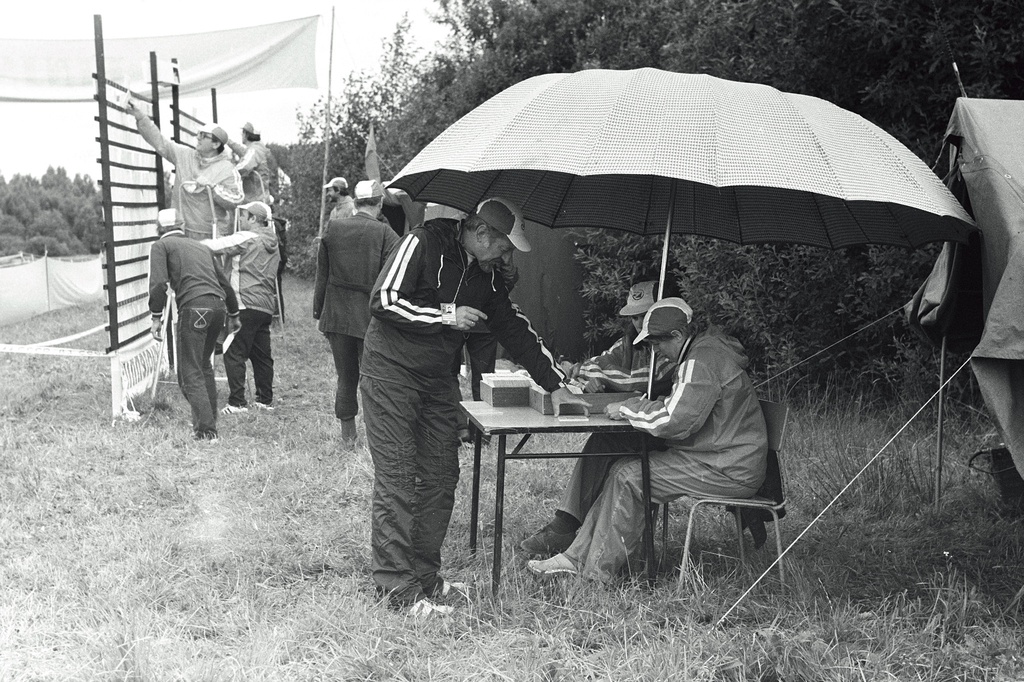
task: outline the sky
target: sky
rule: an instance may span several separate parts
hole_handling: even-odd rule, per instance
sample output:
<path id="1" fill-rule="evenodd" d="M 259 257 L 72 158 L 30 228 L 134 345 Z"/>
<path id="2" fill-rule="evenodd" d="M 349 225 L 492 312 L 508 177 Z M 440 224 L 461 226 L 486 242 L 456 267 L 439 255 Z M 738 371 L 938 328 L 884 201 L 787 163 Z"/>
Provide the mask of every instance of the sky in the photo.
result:
<path id="1" fill-rule="evenodd" d="M 317 38 L 317 66 L 320 89 L 286 89 L 234 94 L 218 93 L 218 121 L 236 138 L 243 123 L 252 119 L 262 130 L 262 141 L 286 144 L 297 139 L 296 110 L 305 111 L 327 91 L 331 15 L 333 7 L 335 18 L 332 97 L 337 95 L 346 77 L 352 72 L 377 70 L 384 40 L 391 37 L 403 14 L 409 15 L 413 45 L 427 52 L 446 37 L 446 29 L 431 21 L 429 14 L 437 9 L 432 0 L 337 0 L 333 3 L 298 0 L 259 3 L 209 0 L 178 0 L 158 3 L 118 0 L 93 1 L 41 0 L 34 2 L 7 2 L 0 23 L 0 39 L 93 39 L 93 15 L 101 14 L 104 39 L 187 34 L 251 26 L 318 15 L 321 19 Z M 99 178 L 96 104 L 0 103 L 0 174 L 7 178 L 19 173 L 40 177 L 49 166 L 63 166 L 69 175 L 84 174 Z M 182 109 L 209 109 L 208 97 L 201 102 L 183 99 Z"/>

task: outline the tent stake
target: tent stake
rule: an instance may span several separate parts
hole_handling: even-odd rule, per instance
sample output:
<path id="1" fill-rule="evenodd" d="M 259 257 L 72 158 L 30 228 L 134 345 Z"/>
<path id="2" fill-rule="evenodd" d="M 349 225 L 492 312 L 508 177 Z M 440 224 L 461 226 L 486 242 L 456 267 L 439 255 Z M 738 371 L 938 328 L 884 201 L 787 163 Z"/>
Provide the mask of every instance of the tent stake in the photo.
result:
<path id="1" fill-rule="evenodd" d="M 944 402 L 945 364 L 947 348 L 947 336 L 943 334 L 940 352 L 939 385 L 937 400 L 937 425 L 934 503 L 934 509 L 937 513 L 941 508 L 941 490 L 942 480 L 943 458 Z"/>

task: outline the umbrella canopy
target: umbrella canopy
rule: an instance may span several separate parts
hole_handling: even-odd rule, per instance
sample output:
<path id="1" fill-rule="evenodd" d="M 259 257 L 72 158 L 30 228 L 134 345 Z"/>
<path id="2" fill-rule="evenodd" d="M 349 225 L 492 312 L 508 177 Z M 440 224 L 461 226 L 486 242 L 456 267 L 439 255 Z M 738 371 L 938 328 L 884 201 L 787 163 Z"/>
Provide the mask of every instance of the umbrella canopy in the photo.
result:
<path id="1" fill-rule="evenodd" d="M 431 201 L 470 211 L 484 198 L 502 195 L 521 206 L 526 219 L 556 228 L 613 228 L 641 234 L 672 232 L 716 237 L 738 243 L 799 243 L 831 248 L 873 243 L 912 247 L 935 241 L 966 241 L 974 226 L 971 218 L 933 172 L 900 142 L 864 118 L 818 98 L 781 92 L 768 86 L 647 68 L 629 71 L 597 70 L 535 76 L 505 90 L 467 114 L 425 147 L 390 183 L 420 201 Z"/>

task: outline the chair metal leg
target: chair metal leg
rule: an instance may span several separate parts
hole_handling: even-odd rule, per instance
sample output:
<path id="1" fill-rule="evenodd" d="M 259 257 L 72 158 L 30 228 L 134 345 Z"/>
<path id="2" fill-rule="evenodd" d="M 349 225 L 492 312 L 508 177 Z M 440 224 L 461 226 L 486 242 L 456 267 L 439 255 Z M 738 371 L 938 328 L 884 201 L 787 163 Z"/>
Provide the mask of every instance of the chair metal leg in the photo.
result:
<path id="1" fill-rule="evenodd" d="M 694 518 L 699 502 L 695 502 L 691 507 L 689 514 L 682 558 L 680 564 L 680 581 L 685 577 L 689 569 L 689 552 L 691 541 Z"/>
<path id="2" fill-rule="evenodd" d="M 739 556 L 741 564 L 745 564 L 745 552 L 742 523 L 741 512 L 740 508 L 736 507 L 733 511 L 735 526 L 737 537 Z"/>
<path id="3" fill-rule="evenodd" d="M 774 509 L 769 509 L 770 513 L 772 514 L 775 531 L 777 550 L 777 557 L 779 557 L 778 565 L 780 576 L 780 581 L 783 586 L 786 587 L 786 582 L 784 566 L 782 559 L 782 544 L 779 517 Z"/>

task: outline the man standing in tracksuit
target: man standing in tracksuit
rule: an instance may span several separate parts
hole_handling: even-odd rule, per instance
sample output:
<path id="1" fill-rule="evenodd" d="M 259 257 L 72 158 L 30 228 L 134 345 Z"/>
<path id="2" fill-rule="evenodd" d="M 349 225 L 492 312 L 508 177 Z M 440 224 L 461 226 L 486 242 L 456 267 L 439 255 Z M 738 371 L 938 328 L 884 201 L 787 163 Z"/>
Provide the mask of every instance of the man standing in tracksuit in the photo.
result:
<path id="1" fill-rule="evenodd" d="M 232 258 L 230 281 L 238 296 L 241 326 L 224 353 L 224 362 L 229 388 L 228 404 L 222 410 L 222 414 L 235 414 L 249 411 L 246 396 L 246 361 L 252 362 L 255 391 L 253 406 L 264 411 L 273 411 L 274 363 L 271 344 L 271 324 L 277 308 L 277 277 L 280 253 L 270 207 L 265 202 L 255 201 L 239 206 L 241 223 L 238 231 L 226 237 L 202 241 L 216 254 Z"/>
<path id="2" fill-rule="evenodd" d="M 179 385 L 191 408 L 194 438 L 198 440 L 215 440 L 217 436 L 217 392 L 211 359 L 217 339 L 227 316 L 229 333 L 238 330 L 238 304 L 233 290 L 210 249 L 199 242 L 186 237 L 176 209 L 165 209 L 158 213 L 158 232 L 161 238 L 153 244 L 150 255 L 149 306 L 152 316 L 152 334 L 158 341 L 162 339 L 162 315 L 166 304 L 168 283 L 175 294 L 178 318 L 177 334 L 178 342 L 177 371 Z"/>
<path id="3" fill-rule="evenodd" d="M 483 319 L 505 348 L 552 397 L 554 404 L 587 404 L 563 387 L 565 378 L 527 320 L 509 301 L 506 285 L 498 270 L 514 250 L 530 251 L 518 210 L 506 201 L 494 198 L 483 201 L 466 220 L 437 219 L 411 231 L 400 241 L 379 275 L 370 297 L 372 318 L 365 336 L 360 385 L 368 446 L 373 460 L 375 475 L 371 520 L 372 568 L 376 588 L 393 608 L 406 608 L 414 616 L 444 615 L 452 609 L 431 600 L 446 595 L 453 586 L 439 575 L 442 545 L 450 521 L 458 475 L 457 408 L 452 365 L 464 342 L 463 334 Z"/>

